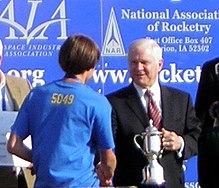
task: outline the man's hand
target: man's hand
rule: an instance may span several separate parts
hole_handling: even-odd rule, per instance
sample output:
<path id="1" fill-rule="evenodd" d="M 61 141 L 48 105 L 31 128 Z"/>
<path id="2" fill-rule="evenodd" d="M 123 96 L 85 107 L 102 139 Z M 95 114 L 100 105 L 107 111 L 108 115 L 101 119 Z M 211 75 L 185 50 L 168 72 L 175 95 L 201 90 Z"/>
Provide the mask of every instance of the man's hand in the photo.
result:
<path id="1" fill-rule="evenodd" d="M 108 186 L 112 185 L 112 181 L 110 176 L 110 178 L 108 177 L 107 176 L 105 173 L 103 165 L 102 165 L 100 161 L 96 166 L 96 171 L 98 179 L 99 177 L 100 182 L 100 186 Z"/>
<path id="2" fill-rule="evenodd" d="M 175 132 L 166 130 L 167 129 L 162 128 L 162 130 L 161 130 L 163 134 L 162 143 L 164 148 L 167 150 L 177 151 L 180 150 L 180 149 L 182 145 L 181 141 L 180 136 L 178 136 Z"/>

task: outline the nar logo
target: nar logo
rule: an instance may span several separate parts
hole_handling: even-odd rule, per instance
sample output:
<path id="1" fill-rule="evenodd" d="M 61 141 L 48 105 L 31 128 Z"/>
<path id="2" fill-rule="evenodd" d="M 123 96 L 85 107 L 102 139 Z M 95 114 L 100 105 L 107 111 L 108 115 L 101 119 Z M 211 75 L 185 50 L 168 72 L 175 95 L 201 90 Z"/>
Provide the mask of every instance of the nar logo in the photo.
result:
<path id="1" fill-rule="evenodd" d="M 104 56 L 124 56 L 126 55 L 125 52 L 119 29 L 116 18 L 115 13 L 113 8 L 111 8 L 110 16 L 109 19 L 107 28 L 105 37 L 103 46 L 101 55 Z"/>
<path id="2" fill-rule="evenodd" d="M 66 21 L 67 21 L 66 17 L 65 0 L 62 1 L 57 8 L 53 11 L 54 13 L 49 17 L 45 17 L 46 21 L 37 25 L 36 21 L 37 15 L 42 14 L 38 9 L 39 6 L 42 2 L 42 0 L 34 1 L 36 0 L 28 0 L 28 2 L 31 5 L 26 7 L 30 7 L 29 15 L 27 19 L 27 23 L 26 26 L 22 26 L 21 24 L 16 21 L 15 10 L 14 2 L 15 1 L 11 0 L 0 15 L 0 22 L 4 24 L 8 25 L 9 29 L 8 33 L 10 34 L 5 38 L 8 39 L 12 40 L 19 39 L 25 39 L 27 44 L 33 39 L 38 40 L 47 40 L 48 38 L 45 34 L 47 30 L 50 26 L 58 23 L 60 28 L 60 35 L 56 37 L 58 38 L 56 39 L 65 39 L 67 38 L 66 25 Z M 47 16 L 47 14 L 44 15 Z"/>

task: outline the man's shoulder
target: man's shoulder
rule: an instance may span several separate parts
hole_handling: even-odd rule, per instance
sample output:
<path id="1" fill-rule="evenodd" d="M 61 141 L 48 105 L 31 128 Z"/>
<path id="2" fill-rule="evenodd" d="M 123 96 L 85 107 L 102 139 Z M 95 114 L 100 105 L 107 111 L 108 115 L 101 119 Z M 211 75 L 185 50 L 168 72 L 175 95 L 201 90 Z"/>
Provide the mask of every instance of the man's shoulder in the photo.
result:
<path id="1" fill-rule="evenodd" d="M 169 86 L 161 86 L 161 91 L 166 92 L 173 93 L 171 94 L 177 95 L 184 96 L 188 96 L 191 95 L 187 92 L 183 90 Z"/>
<path id="2" fill-rule="evenodd" d="M 123 96 L 124 97 L 130 94 L 131 92 L 132 94 L 135 90 L 133 86 L 132 85 L 128 85 L 128 86 L 123 87 L 112 92 L 106 95 L 107 98 Z"/>
<path id="3" fill-rule="evenodd" d="M 8 75 L 6 75 L 6 83 L 7 87 L 11 90 L 15 90 L 15 88 L 21 88 L 25 91 L 29 91 L 32 87 L 28 79 L 26 79 L 14 76 Z"/>
<path id="4" fill-rule="evenodd" d="M 203 65 L 203 68 L 214 67 L 218 62 L 219 64 L 219 57 L 206 61 Z"/>
<path id="5" fill-rule="evenodd" d="M 27 82 L 27 79 L 23 78 L 10 75 L 5 75 L 7 81 L 14 81 L 23 82 Z"/>

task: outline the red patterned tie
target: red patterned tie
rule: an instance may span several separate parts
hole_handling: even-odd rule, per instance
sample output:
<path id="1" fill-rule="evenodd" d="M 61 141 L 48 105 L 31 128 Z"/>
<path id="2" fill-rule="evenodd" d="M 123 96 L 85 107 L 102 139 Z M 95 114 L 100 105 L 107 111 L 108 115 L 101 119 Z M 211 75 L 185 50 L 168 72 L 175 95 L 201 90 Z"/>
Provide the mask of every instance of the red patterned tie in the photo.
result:
<path id="1" fill-rule="evenodd" d="M 149 118 L 153 120 L 153 126 L 154 126 L 159 130 L 161 127 L 161 118 L 158 107 L 157 106 L 155 102 L 152 98 L 152 94 L 150 90 L 147 90 L 145 93 L 145 94 L 148 98 L 148 114 Z"/>

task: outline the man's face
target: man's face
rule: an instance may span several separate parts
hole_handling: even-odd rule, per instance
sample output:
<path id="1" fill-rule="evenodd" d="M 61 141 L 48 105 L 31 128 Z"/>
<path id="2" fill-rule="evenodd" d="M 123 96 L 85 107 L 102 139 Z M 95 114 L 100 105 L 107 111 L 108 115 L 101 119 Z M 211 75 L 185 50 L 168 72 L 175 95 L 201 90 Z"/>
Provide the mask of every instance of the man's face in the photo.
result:
<path id="1" fill-rule="evenodd" d="M 149 49 L 148 51 L 144 49 L 139 49 L 137 50 L 131 51 L 129 54 L 129 67 L 130 75 L 135 83 L 141 87 L 143 88 L 147 88 L 152 86 L 155 82 L 157 78 L 159 72 L 162 68 L 163 64 L 163 61 L 161 60 L 157 60 L 151 55 L 151 51 Z"/>

